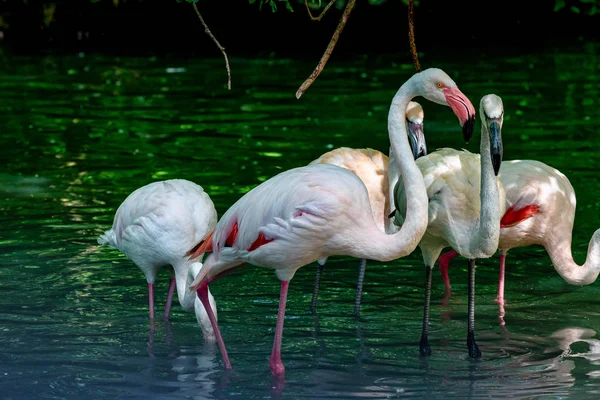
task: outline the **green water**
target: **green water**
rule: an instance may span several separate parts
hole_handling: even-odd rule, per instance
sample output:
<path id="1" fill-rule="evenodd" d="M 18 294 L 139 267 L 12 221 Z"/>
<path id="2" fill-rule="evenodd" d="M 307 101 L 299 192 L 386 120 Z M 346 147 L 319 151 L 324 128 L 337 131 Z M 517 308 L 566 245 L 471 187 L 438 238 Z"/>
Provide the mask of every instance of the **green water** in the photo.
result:
<path id="1" fill-rule="evenodd" d="M 214 201 L 219 215 L 252 187 L 283 170 L 307 164 L 325 151 L 342 146 L 388 149 L 386 122 L 390 99 L 401 84 L 413 73 L 412 65 L 395 64 L 391 59 L 360 58 L 352 62 L 333 61 L 300 101 L 293 94 L 313 67 L 312 61 L 232 59 L 233 91 L 223 89 L 226 78 L 221 59 L 201 60 L 102 57 L 89 54 L 58 57 L 0 57 L 0 151 L 3 167 L 0 171 L 0 390 L 4 399 L 111 398 L 192 398 L 196 399 L 331 398 L 597 398 L 600 388 L 600 284 L 580 288 L 566 284 L 554 270 L 540 247 L 512 250 L 507 261 L 505 330 L 499 326 L 496 302 L 497 258 L 480 261 L 477 273 L 476 337 L 484 358 L 473 363 L 466 353 L 466 261 L 457 258 L 450 270 L 454 293 L 449 305 L 442 308 L 443 286 L 438 271 L 434 271 L 430 342 L 434 354 L 425 362 L 418 358 L 424 275 L 420 252 L 390 263 L 368 262 L 361 319 L 352 316 L 358 260 L 332 256 L 325 269 L 316 317 L 309 312 L 316 263 L 300 269 L 290 286 L 283 344 L 286 386 L 273 389 L 268 361 L 272 344 L 280 284 L 272 271 L 249 267 L 210 285 L 218 303 L 220 324 L 234 369 L 226 374 L 217 347 L 205 344 L 194 317 L 174 305 L 170 324 L 158 320 L 152 330 L 148 320 L 146 283 L 140 270 L 114 249 L 98 248 L 95 237 L 110 226 L 117 207 L 131 191 L 154 180 L 185 178 L 202 185 Z M 600 226 L 599 139 L 600 46 L 589 45 L 522 56 L 478 56 L 471 65 L 462 57 L 436 60 L 477 107 L 480 97 L 491 92 L 502 96 L 505 108 L 504 159 L 538 159 L 567 174 L 578 197 L 573 246 L 576 261 L 583 263 L 591 234 Z M 478 150 L 478 134 L 465 146 L 455 115 L 448 109 L 422 100 L 429 151 L 445 146 Z M 156 285 L 158 314 L 167 296 L 168 272 L 162 271 Z"/>

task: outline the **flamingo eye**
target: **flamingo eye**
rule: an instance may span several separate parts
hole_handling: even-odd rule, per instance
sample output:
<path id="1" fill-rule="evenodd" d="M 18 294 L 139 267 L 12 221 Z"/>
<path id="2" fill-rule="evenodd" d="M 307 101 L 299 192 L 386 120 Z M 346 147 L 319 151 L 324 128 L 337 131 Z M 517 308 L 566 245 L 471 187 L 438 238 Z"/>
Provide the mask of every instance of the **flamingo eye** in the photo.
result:
<path id="1" fill-rule="evenodd" d="M 445 85 L 441 82 L 437 82 L 436 86 L 441 89 L 445 87 Z"/>

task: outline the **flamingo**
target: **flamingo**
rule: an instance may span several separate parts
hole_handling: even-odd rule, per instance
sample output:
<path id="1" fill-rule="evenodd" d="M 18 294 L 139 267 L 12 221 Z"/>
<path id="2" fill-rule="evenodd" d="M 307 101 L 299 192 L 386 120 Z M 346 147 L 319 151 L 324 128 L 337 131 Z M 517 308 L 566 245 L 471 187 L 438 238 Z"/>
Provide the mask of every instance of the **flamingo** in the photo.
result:
<path id="1" fill-rule="evenodd" d="M 389 162 L 388 157 L 379 151 L 371 149 L 355 149 L 343 147 L 325 153 L 309 164 L 329 164 L 336 165 L 349 170 L 356 174 L 366 186 L 368 192 L 373 218 L 378 227 L 382 231 L 390 233 L 391 221 L 389 217 L 391 203 L 389 193 L 399 178 L 397 174 L 390 180 L 388 176 L 388 170 Z M 426 144 L 424 140 L 423 127 L 423 109 L 418 102 L 410 101 L 406 111 L 406 124 L 413 154 L 414 159 L 427 154 Z M 359 317 L 363 283 L 367 259 L 361 259 L 359 267 L 359 276 L 356 291 L 354 310 L 355 316 Z M 321 277 L 327 257 L 319 260 L 311 306 L 311 312 L 315 313 Z"/>
<path id="2" fill-rule="evenodd" d="M 394 97 L 388 117 L 388 128 L 391 145 L 397 157 L 398 167 L 407 190 L 408 203 L 407 219 L 403 227 L 395 234 L 388 235 L 381 231 L 373 219 L 367 189 L 358 176 L 347 169 L 328 164 L 307 165 L 282 172 L 249 191 L 225 212 L 213 232 L 193 254 L 212 251 L 206 259 L 202 271 L 189 288 L 196 291 L 206 310 L 213 327 L 226 369 L 231 369 L 231 364 L 207 295 L 208 285 L 216 279 L 248 263 L 258 266 L 274 269 L 281 282 L 280 297 L 274 342 L 270 360 L 271 373 L 277 378 L 284 378 L 285 368 L 281 360 L 281 345 L 285 311 L 289 282 L 300 267 L 332 255 L 341 255 L 381 261 L 389 261 L 408 255 L 415 249 L 427 226 L 427 195 L 422 176 L 413 159 L 406 132 L 404 113 L 397 113 L 395 109 L 405 110 L 412 97 L 420 95 L 431 101 L 451 107 L 458 118 L 466 137 L 470 137 L 473 127 L 475 111 L 471 103 L 447 74 L 439 69 L 429 69 L 412 76 L 398 91 Z"/>
<path id="3" fill-rule="evenodd" d="M 576 205 L 576 198 L 574 190 L 567 177 L 557 169 L 535 160 L 512 160 L 502 164 L 499 175 L 506 192 L 506 212 L 501 219 L 499 245 L 499 279 L 497 301 L 501 308 L 501 323 L 503 324 L 505 261 L 508 251 L 513 248 L 534 245 L 542 245 L 547 252 L 555 269 L 564 280 L 573 285 L 588 285 L 596 280 L 600 272 L 600 229 L 595 231 L 589 243 L 586 260 L 583 265 L 579 265 L 574 261 L 571 248 Z M 458 254 L 449 252 L 440 257 L 440 268 L 446 288 L 446 296 L 450 295 L 450 283 L 448 275 L 449 262 Z"/>
<path id="4" fill-rule="evenodd" d="M 469 260 L 468 321 L 467 346 L 470 357 L 477 358 L 482 356 L 474 337 L 474 286 L 475 258 L 488 258 L 494 254 L 498 245 L 501 216 L 504 212 L 505 201 L 503 188 L 497 177 L 502 157 L 501 131 L 503 120 L 503 107 L 501 99 L 495 95 L 491 94 L 483 97 L 480 103 L 481 127 L 480 154 L 474 154 L 467 151 L 444 148 L 415 160 L 423 175 L 429 200 L 429 215 L 427 229 L 419 244 L 426 269 L 426 282 L 424 316 L 420 344 L 420 356 L 428 356 L 432 353 L 428 341 L 429 310 L 431 287 L 431 270 L 444 247 L 451 247 Z M 406 209 L 407 192 L 399 181 L 395 189 L 396 211 L 395 223 L 403 225 L 405 215 L 411 216 Z"/>
<path id="5" fill-rule="evenodd" d="M 169 266 L 173 267 L 174 275 L 171 279 L 164 314 L 166 320 L 169 316 L 173 294 L 176 288 L 181 306 L 187 311 L 195 310 L 205 337 L 210 340 L 214 334 L 204 308 L 194 306 L 197 296 L 189 295 L 186 289 L 203 267 L 199 261 L 191 262 L 187 256 L 197 249 L 198 245 L 216 226 L 217 216 L 212 200 L 202 187 L 190 181 L 181 179 L 173 179 L 150 183 L 137 189 L 126 198 L 116 211 L 112 227 L 98 238 L 98 244 L 111 246 L 120 251 L 140 268 L 146 277 L 148 284 L 150 320 L 154 320 L 154 282 L 159 268 Z M 214 298 L 209 294 L 210 300 L 214 308 Z"/>

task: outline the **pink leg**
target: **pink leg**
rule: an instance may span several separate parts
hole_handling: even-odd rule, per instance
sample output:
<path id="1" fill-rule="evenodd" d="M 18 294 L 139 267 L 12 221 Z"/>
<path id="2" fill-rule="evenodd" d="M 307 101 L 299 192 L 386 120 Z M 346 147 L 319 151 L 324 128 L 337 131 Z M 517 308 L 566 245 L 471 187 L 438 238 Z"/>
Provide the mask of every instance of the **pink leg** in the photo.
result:
<path id="1" fill-rule="evenodd" d="M 211 324 L 213 328 L 215 335 L 225 366 L 226 370 L 232 370 L 231 364 L 229 360 L 226 348 L 221 334 L 213 311 L 211 307 L 208 295 L 208 286 L 209 280 L 205 280 L 205 281 L 201 283 L 197 290 L 197 294 L 205 309 L 209 318 Z"/>
<path id="2" fill-rule="evenodd" d="M 221 352 L 226 369 L 231 370 L 232 368 L 224 342 L 213 311 L 211 307 L 208 295 L 208 286 L 211 282 L 244 266 L 246 264 L 241 264 L 232 268 L 231 268 L 203 281 L 197 289 L 197 294 L 205 309 L 210 322 L 213 328 L 217 342 Z"/>
<path id="3" fill-rule="evenodd" d="M 154 298 L 153 283 L 148 283 L 149 304 L 149 311 L 150 319 L 153 320 L 154 320 Z"/>
<path id="4" fill-rule="evenodd" d="M 286 308 L 287 296 L 289 281 L 282 281 L 281 285 L 279 307 L 274 342 L 270 362 L 270 367 L 271 371 L 274 376 L 283 377 L 285 373 L 285 368 L 281 360 L 281 346 L 285 313 Z"/>
<path id="5" fill-rule="evenodd" d="M 446 291 L 446 292 L 451 293 L 451 289 L 449 277 L 448 273 L 449 265 L 452 259 L 459 255 L 455 250 L 452 250 L 440 256 L 438 260 L 440 271 L 442 275 Z"/>
<path id="6" fill-rule="evenodd" d="M 166 302 L 165 309 L 163 317 L 164 320 L 168 320 L 172 303 L 172 299 L 175 291 L 176 283 L 175 279 L 171 276 L 170 282 L 167 299 Z"/>
<path id="7" fill-rule="evenodd" d="M 500 259 L 499 278 L 498 291 L 498 295 L 496 300 L 499 304 L 504 305 L 504 289 L 505 267 L 505 263 L 506 253 L 501 250 L 500 253 Z"/>
<path id="8" fill-rule="evenodd" d="M 451 294 L 451 289 L 448 272 L 449 266 L 450 261 L 458 255 L 457 251 L 452 250 L 442 255 L 438 258 L 438 262 L 441 274 L 444 282 L 445 288 L 445 292 L 444 297 L 441 304 L 444 308 L 448 305 Z"/>

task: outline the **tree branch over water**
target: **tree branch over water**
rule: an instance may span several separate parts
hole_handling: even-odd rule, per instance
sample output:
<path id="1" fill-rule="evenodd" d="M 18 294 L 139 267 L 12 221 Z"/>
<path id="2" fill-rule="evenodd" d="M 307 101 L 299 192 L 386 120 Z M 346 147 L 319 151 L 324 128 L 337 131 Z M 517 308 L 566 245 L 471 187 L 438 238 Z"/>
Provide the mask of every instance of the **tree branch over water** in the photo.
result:
<path id="1" fill-rule="evenodd" d="M 307 11 L 312 21 L 320 21 L 328 10 L 335 2 L 337 0 L 331 0 L 330 2 L 324 9 L 318 17 L 314 17 L 311 12 L 308 4 L 308 0 L 305 0 L 305 3 Z"/>
<path id="2" fill-rule="evenodd" d="M 311 74 L 300 87 L 296 93 L 296 98 L 299 99 L 302 95 L 311 85 L 316 79 L 323 69 L 332 53 L 335 46 L 344 27 L 355 4 L 355 0 L 348 0 L 347 4 L 339 23 L 324 53 L 313 72 Z"/>
<path id="3" fill-rule="evenodd" d="M 408 0 L 408 31 L 410 50 L 413 59 L 413 63 L 418 73 L 422 71 L 419 61 L 418 54 L 416 48 L 414 32 L 414 0 Z"/>
<path id="4" fill-rule="evenodd" d="M 231 75 L 229 63 L 227 55 L 224 47 L 220 45 L 220 44 L 216 38 L 211 32 L 200 13 L 195 3 L 191 3 L 196 13 L 205 29 L 205 31 L 211 38 L 217 46 L 222 53 L 225 59 L 227 73 L 228 75 L 228 90 L 231 90 Z"/>

